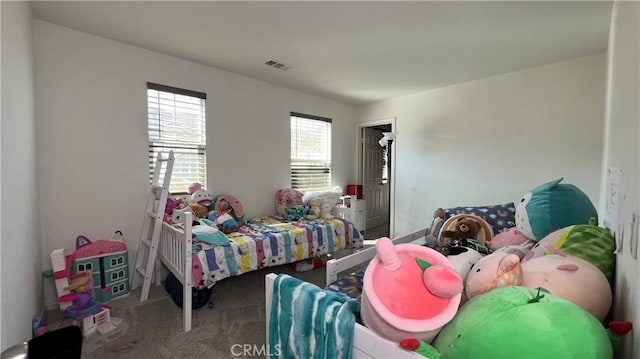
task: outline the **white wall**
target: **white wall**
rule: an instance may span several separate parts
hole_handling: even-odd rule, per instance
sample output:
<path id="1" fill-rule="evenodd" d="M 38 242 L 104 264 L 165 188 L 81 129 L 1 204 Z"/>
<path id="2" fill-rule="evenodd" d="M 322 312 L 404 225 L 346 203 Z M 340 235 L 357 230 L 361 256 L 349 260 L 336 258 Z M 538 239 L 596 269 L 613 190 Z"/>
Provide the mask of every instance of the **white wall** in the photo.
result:
<path id="1" fill-rule="evenodd" d="M 501 75 L 448 87 L 396 98 L 356 108 L 357 122 L 366 122 L 396 116 L 396 148 L 395 206 L 396 236 L 427 226 L 431 221 L 433 210 L 438 207 L 493 204 L 515 201 L 536 185 L 561 177 L 565 177 L 565 183 L 573 183 L 587 193 L 597 208 L 599 200 L 599 194 L 605 91 L 605 54 L 597 54 L 568 61 Z"/>
<path id="2" fill-rule="evenodd" d="M 131 250 L 135 249 L 140 232 L 148 187 L 146 96 L 146 81 L 153 82 L 207 93 L 207 127 L 208 187 L 214 194 L 227 193 L 236 196 L 243 204 L 248 216 L 275 214 L 274 195 L 277 189 L 289 186 L 290 143 L 289 115 L 292 111 L 333 118 L 333 185 L 345 186 L 352 176 L 354 125 L 354 110 L 351 106 L 251 79 L 184 60 L 98 37 L 34 19 L 35 78 L 36 112 L 41 199 L 39 206 L 42 216 L 43 266 L 49 267 L 48 253 L 60 246 L 72 251 L 76 236 L 83 234 L 93 238 L 110 237 L 114 230 L 122 229 Z"/>
<path id="3" fill-rule="evenodd" d="M 41 253 L 38 225 L 35 127 L 34 112 L 34 102 L 31 15 L 27 2 L 3 2 L 1 4 L 1 50 L 2 54 L 1 75 L 2 92 L 1 109 L 1 205 L 1 297 L 1 350 L 31 338 L 31 322 L 34 315 L 39 315 L 42 301 L 41 278 L 42 268 L 40 263 Z"/>
<path id="4" fill-rule="evenodd" d="M 605 213 L 606 205 L 606 169 L 611 168 L 623 169 L 626 197 L 624 204 L 623 217 L 617 220 L 625 222 L 622 251 L 617 257 L 616 276 L 616 288 L 614 308 L 614 319 L 631 321 L 636 329 L 624 338 L 619 358 L 640 358 L 640 310 L 637 305 L 640 301 L 640 262 L 631 255 L 630 248 L 631 220 L 633 212 L 640 217 L 640 87 L 640 2 L 615 1 L 613 10 L 608 55 L 608 72 L 604 156 L 602 172 L 601 203 L 600 213 Z"/>

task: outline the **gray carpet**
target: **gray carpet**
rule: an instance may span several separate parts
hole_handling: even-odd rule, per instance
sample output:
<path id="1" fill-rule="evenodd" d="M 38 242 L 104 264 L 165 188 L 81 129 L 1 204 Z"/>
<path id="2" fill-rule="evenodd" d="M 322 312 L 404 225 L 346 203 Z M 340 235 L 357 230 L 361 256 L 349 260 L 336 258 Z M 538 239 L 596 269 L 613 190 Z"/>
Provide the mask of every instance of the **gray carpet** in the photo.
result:
<path id="1" fill-rule="evenodd" d="M 104 334 L 95 334 L 86 338 L 83 343 L 83 358 L 216 358 L 242 358 L 246 356 L 234 356 L 231 351 L 234 344 L 256 344 L 260 346 L 265 344 L 265 311 L 264 276 L 268 273 L 286 273 L 324 288 L 325 268 L 320 268 L 306 272 L 295 272 L 289 264 L 252 272 L 236 277 L 228 278 L 216 284 L 212 296 L 213 308 L 204 307 L 193 311 L 192 330 L 186 334 L 182 328 L 182 309 L 175 305 L 162 286 L 158 287 L 152 285 L 149 301 L 139 302 L 139 289 L 132 291 L 130 295 L 121 299 L 108 303 L 112 308 L 112 317 L 122 320 L 114 331 Z M 47 322 L 59 316 L 59 312 L 47 314 Z M 63 321 L 54 323 L 52 327 L 64 325 Z M 265 357 L 258 355 L 251 358 Z"/>
<path id="2" fill-rule="evenodd" d="M 368 229 L 364 232 L 364 239 L 367 240 L 376 240 L 382 237 L 388 237 L 389 235 L 389 223 L 376 227 Z"/>

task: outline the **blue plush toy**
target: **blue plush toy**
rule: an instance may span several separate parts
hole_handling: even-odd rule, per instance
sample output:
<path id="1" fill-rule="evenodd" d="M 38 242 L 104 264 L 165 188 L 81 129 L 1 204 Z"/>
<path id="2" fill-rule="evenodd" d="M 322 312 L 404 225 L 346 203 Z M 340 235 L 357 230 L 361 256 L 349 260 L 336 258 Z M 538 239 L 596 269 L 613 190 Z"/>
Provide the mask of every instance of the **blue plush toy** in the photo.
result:
<path id="1" fill-rule="evenodd" d="M 284 214 L 283 219 L 287 221 L 298 221 L 302 219 L 305 219 L 307 215 L 314 213 L 309 206 L 297 205 L 286 209 Z"/>
<path id="2" fill-rule="evenodd" d="M 537 187 L 525 194 L 517 204 L 515 218 L 517 228 L 527 237 L 532 240 L 539 241 L 552 231 L 572 225 L 585 224 L 589 223 L 590 218 L 597 218 L 597 212 L 588 196 L 574 185 L 570 184 L 559 184 L 564 178 L 560 178 Z"/>

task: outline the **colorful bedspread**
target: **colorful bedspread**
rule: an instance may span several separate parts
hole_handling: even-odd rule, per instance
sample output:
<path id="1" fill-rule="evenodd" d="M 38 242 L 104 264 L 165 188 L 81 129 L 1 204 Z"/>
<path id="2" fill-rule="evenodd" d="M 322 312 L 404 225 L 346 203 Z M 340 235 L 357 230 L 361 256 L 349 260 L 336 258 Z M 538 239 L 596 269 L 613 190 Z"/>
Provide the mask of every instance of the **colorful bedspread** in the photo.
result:
<path id="1" fill-rule="evenodd" d="M 363 248 L 363 237 L 351 222 L 336 218 L 328 220 L 324 219 L 306 220 L 287 222 L 278 216 L 271 216 L 252 219 L 243 224 L 238 231 L 227 235 L 229 242 L 223 245 L 212 245 L 194 241 L 194 250 L 201 264 L 203 272 L 203 281 L 202 285 L 211 286 L 222 279 L 259 269 L 293 262 L 338 251 L 347 248 Z"/>

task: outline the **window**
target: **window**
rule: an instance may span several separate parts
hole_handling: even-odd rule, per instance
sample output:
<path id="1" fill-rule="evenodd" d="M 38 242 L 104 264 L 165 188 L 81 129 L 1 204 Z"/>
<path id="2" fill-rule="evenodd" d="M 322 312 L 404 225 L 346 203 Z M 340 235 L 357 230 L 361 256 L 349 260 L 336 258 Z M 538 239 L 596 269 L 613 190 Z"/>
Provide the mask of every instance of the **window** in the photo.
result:
<path id="1" fill-rule="evenodd" d="M 118 280 L 119 279 L 124 278 L 124 270 L 119 270 L 121 271 L 112 272 L 112 281 Z"/>
<path id="2" fill-rule="evenodd" d="M 120 285 L 113 286 L 112 289 L 112 294 L 116 294 L 121 292 L 124 291 L 125 291 L 125 285 L 123 284 L 118 284 Z"/>
<path id="3" fill-rule="evenodd" d="M 118 265 L 122 265 L 124 262 L 124 258 L 122 257 L 118 257 L 116 258 L 111 258 L 110 261 L 112 267 Z"/>
<path id="4" fill-rule="evenodd" d="M 87 271 L 92 271 L 92 263 L 88 262 L 90 263 L 80 264 L 78 264 L 77 269 L 78 272 Z"/>
<path id="5" fill-rule="evenodd" d="M 151 184 L 157 153 L 173 150 L 175 155 L 172 176 L 169 191 L 173 193 L 185 193 L 190 184 L 196 182 L 206 185 L 206 160 L 205 155 L 206 139 L 205 106 L 206 94 L 147 82 L 148 120 L 149 148 L 149 178 Z"/>
<path id="6" fill-rule="evenodd" d="M 389 154 L 390 143 L 383 147 L 382 156 L 382 183 L 384 184 L 388 183 L 389 173 L 389 158 L 390 152 Z"/>
<path id="7" fill-rule="evenodd" d="M 324 191 L 330 190 L 331 184 L 331 119 L 324 118 L 296 113 L 291 113 L 291 187 L 305 192 Z"/>

